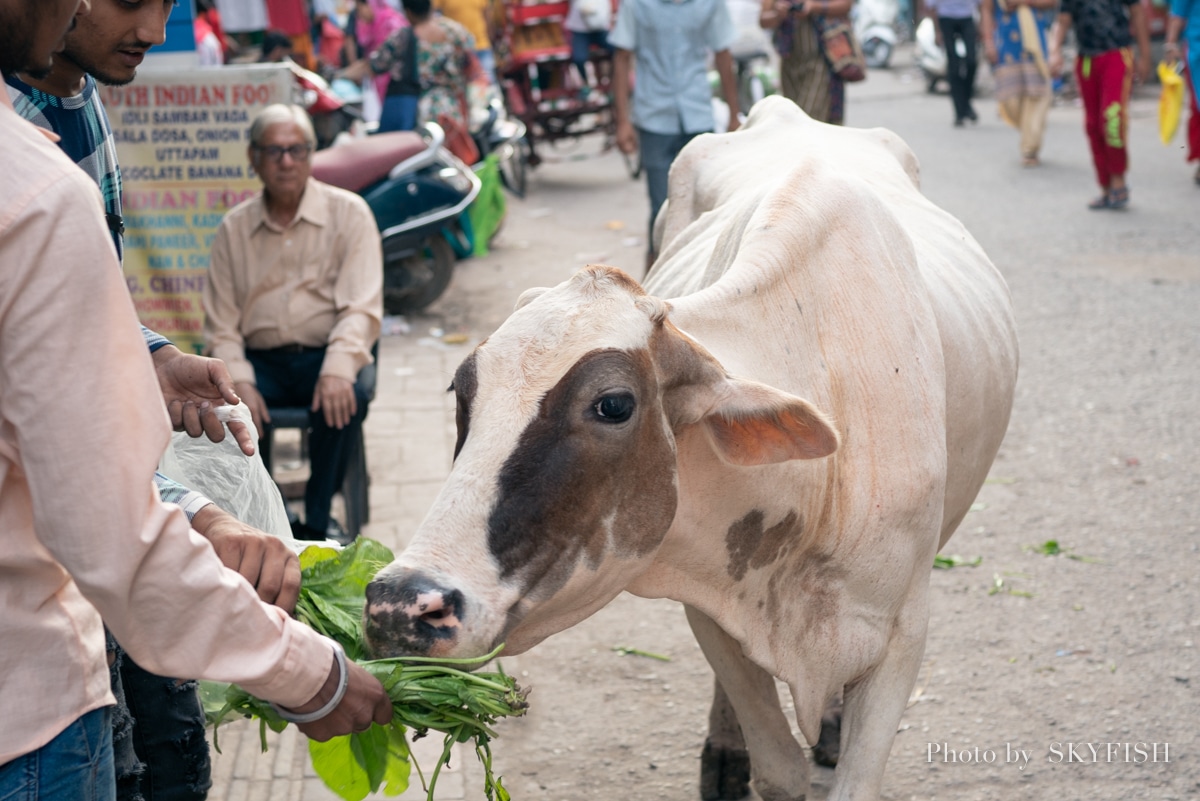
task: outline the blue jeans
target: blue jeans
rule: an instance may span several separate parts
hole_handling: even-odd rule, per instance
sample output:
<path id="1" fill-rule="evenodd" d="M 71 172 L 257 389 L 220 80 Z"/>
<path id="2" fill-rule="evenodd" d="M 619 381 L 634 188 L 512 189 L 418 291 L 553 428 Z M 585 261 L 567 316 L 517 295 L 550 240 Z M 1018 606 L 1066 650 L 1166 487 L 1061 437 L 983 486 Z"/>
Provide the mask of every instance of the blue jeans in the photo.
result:
<path id="1" fill-rule="evenodd" d="M 654 252 L 653 234 L 655 218 L 667 198 L 669 170 L 675 158 L 687 143 L 701 132 L 691 133 L 660 134 L 637 128 L 642 168 L 646 175 L 650 206 L 648 252 Z"/>
<path id="2" fill-rule="evenodd" d="M 5 801 L 115 801 L 116 795 L 112 748 L 111 707 L 105 707 L 85 714 L 71 724 L 51 742 L 36 750 L 0 766 L 0 800 Z"/>
<path id="3" fill-rule="evenodd" d="M 487 79 L 489 85 L 497 85 L 496 62 L 492 49 L 484 48 L 475 51 L 482 70 Z"/>
<path id="4" fill-rule="evenodd" d="M 571 31 L 571 60 L 579 71 L 582 82 L 587 85 L 587 77 L 585 66 L 590 57 L 590 51 L 593 46 L 612 52 L 612 47 L 608 45 L 607 38 L 608 32 L 603 30 L 582 32 L 576 31 Z"/>
<path id="5" fill-rule="evenodd" d="M 324 411 L 310 412 L 309 462 L 311 471 L 305 490 L 305 524 L 323 533 L 328 527 L 333 496 L 343 484 L 349 455 L 348 445 L 361 427 L 367 412 L 369 398 L 360 380 L 354 386 L 357 410 L 348 426 L 341 429 L 331 428 L 325 422 Z M 311 407 L 325 353 L 325 348 L 306 348 L 300 352 L 289 352 L 285 349 L 263 350 L 246 350 L 245 356 L 254 368 L 257 387 L 268 407 Z M 267 431 L 261 433 L 260 450 L 269 470 L 269 454 L 265 446 Z"/>
<path id="6" fill-rule="evenodd" d="M 388 95 L 383 100 L 377 133 L 414 130 L 416 126 L 419 98 L 415 95 Z"/>

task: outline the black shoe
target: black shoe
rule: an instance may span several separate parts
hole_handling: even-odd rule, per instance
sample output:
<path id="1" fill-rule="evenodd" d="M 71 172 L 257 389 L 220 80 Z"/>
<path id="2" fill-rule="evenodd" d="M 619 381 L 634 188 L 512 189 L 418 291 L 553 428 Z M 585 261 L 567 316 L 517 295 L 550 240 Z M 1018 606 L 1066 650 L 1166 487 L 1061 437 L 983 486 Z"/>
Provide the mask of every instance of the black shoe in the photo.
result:
<path id="1" fill-rule="evenodd" d="M 295 539 L 301 541 L 323 541 L 327 539 L 326 532 L 315 529 L 302 522 L 296 521 L 291 524 L 292 535 Z"/>
<path id="2" fill-rule="evenodd" d="M 973 109 L 966 112 L 965 119 L 966 119 L 973 123 L 978 123 L 978 117 L 975 111 Z"/>
<path id="3" fill-rule="evenodd" d="M 964 122 L 963 118 L 956 118 L 953 124 L 955 128 L 960 128 L 964 126 Z"/>
<path id="4" fill-rule="evenodd" d="M 347 533 L 339 522 L 335 519 L 331 518 L 326 531 L 326 538 L 338 542 L 339 544 L 346 545 L 350 544 L 354 538 Z"/>

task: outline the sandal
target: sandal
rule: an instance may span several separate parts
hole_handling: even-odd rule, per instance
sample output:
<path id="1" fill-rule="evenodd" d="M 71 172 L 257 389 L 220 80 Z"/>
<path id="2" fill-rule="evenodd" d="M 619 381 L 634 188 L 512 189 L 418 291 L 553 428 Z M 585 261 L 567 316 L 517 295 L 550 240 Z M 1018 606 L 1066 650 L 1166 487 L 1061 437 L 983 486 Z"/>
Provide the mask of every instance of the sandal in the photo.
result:
<path id="1" fill-rule="evenodd" d="M 1087 204 L 1087 208 L 1091 210 L 1100 210 L 1110 208 L 1110 197 L 1107 191 Z"/>
<path id="2" fill-rule="evenodd" d="M 1111 189 L 1108 194 L 1108 207 L 1112 209 L 1123 209 L 1128 206 L 1130 197 L 1128 187 L 1122 187 L 1118 189 Z"/>

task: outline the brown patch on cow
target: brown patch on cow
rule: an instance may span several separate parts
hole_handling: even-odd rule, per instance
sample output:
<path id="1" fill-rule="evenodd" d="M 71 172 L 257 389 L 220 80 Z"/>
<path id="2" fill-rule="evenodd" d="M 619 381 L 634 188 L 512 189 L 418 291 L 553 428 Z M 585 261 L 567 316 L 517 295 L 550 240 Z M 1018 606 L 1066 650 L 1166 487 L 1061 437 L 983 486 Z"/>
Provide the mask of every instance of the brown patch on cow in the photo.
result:
<path id="1" fill-rule="evenodd" d="M 836 623 L 843 592 L 842 588 L 847 572 L 846 568 L 836 561 L 832 553 L 805 549 L 794 552 L 793 556 L 776 564 L 767 584 L 767 597 L 766 618 L 774 623 L 789 626 L 800 623 L 799 631 L 788 630 L 787 637 L 797 633 L 801 638 L 810 637 L 815 628 L 824 626 L 830 629 L 822 633 L 822 637 L 833 638 L 836 634 Z M 799 617 L 785 620 L 784 606 L 793 606 L 798 594 L 805 600 Z"/>
<path id="2" fill-rule="evenodd" d="M 456 422 L 457 438 L 452 457 L 456 459 L 464 444 L 469 432 L 471 409 L 477 389 L 477 360 L 476 353 L 472 353 L 458 368 L 450 388 L 456 394 Z"/>
<path id="3" fill-rule="evenodd" d="M 584 355 L 540 401 L 537 415 L 527 426 L 498 474 L 498 497 L 488 519 L 488 545 L 505 579 L 517 578 L 526 592 L 536 589 L 538 597 L 546 597 L 563 585 L 580 562 L 595 570 L 609 554 L 635 559 L 656 549 L 674 517 L 676 505 L 674 445 L 663 426 L 658 379 L 648 350 L 600 349 Z M 633 397 L 633 414 L 622 423 L 598 415 L 599 400 L 616 394 Z"/>
<path id="4" fill-rule="evenodd" d="M 764 530 L 764 512 L 755 509 L 729 527 L 726 537 L 726 546 L 729 557 L 727 572 L 736 581 L 741 581 L 749 569 L 759 569 L 771 565 L 781 558 L 799 541 L 804 529 L 803 521 L 793 509 L 778 523 Z"/>

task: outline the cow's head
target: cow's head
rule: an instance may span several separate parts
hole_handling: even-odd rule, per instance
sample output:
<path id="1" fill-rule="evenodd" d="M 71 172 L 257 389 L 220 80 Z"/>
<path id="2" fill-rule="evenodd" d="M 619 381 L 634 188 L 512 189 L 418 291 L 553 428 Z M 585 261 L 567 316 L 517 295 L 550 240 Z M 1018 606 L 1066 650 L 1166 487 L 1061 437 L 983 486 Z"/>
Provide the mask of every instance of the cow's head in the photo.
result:
<path id="1" fill-rule="evenodd" d="M 407 549 L 368 586 L 365 616 L 367 642 L 376 655 L 479 656 L 506 641 L 506 653 L 518 653 L 602 608 L 651 563 L 675 516 L 677 501 L 676 437 L 686 429 L 705 431 L 717 457 L 730 464 L 751 465 L 826 456 L 837 448 L 837 435 L 826 419 L 807 402 L 763 385 L 731 378 L 711 355 L 668 321 L 668 304 L 647 295 L 625 272 L 609 267 L 589 267 L 555 289 L 526 292 L 515 313 L 457 369 L 452 387 L 456 395 L 458 436 L 453 471 Z"/>

